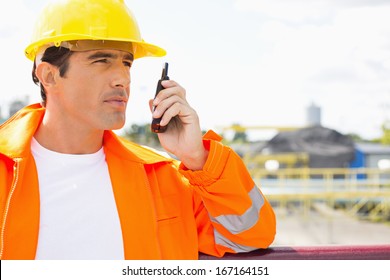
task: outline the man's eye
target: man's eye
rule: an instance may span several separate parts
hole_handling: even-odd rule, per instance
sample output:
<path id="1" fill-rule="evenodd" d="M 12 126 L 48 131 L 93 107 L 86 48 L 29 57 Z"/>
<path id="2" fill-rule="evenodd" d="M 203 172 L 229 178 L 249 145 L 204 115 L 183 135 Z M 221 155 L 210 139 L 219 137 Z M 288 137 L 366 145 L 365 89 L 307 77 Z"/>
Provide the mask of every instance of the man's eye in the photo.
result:
<path id="1" fill-rule="evenodd" d="M 128 61 L 124 61 L 123 63 L 125 66 L 130 68 L 132 66 L 132 62 Z"/>
<path id="2" fill-rule="evenodd" d="M 94 63 L 106 63 L 109 61 L 106 59 L 101 59 L 94 61 Z"/>

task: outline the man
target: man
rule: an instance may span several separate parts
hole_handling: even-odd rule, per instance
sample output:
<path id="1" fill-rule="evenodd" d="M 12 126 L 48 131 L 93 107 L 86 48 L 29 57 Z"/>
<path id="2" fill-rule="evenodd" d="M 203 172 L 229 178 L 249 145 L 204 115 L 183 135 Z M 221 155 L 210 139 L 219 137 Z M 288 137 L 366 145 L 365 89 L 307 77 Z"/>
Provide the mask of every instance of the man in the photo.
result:
<path id="1" fill-rule="evenodd" d="M 111 130 L 121 128 L 125 122 L 125 113 L 130 91 L 130 70 L 133 60 L 145 56 L 163 56 L 165 51 L 142 40 L 134 18 L 122 0 L 67 0 L 49 5 L 38 20 L 32 43 L 26 49 L 26 56 L 34 61 L 33 80 L 41 86 L 42 105 L 34 104 L 23 109 L 0 127 L 0 178 L 1 216 L 0 259 L 196 259 L 200 252 L 217 256 L 268 247 L 275 237 L 275 218 L 271 206 L 251 179 L 240 158 L 230 149 L 219 143 L 220 137 L 210 131 L 202 138 L 198 116 L 186 101 L 185 91 L 176 81 L 163 81 L 163 89 L 154 100 L 150 101 L 153 117 L 162 117 L 161 125 L 169 125 L 167 131 L 158 135 L 162 146 L 177 157 L 181 162 L 161 156 L 151 150 L 126 141 L 115 135 Z"/>

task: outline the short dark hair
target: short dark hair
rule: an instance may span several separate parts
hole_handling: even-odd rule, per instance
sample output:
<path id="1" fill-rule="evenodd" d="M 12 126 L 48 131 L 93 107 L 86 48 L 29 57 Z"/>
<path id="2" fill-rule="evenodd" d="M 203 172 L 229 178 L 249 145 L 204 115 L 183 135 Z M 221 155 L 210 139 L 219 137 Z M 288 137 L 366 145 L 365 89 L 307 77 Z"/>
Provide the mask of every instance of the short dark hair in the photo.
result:
<path id="1" fill-rule="evenodd" d="M 69 59 L 73 52 L 67 48 L 61 47 L 57 47 L 53 46 L 46 49 L 42 57 L 42 62 L 47 62 L 59 68 L 61 78 L 64 77 L 68 69 L 69 65 Z M 32 71 L 32 79 L 35 84 L 40 85 L 42 104 L 45 108 L 47 100 L 46 92 L 44 86 L 40 82 L 38 78 L 35 73 L 36 67 L 35 60 Z"/>

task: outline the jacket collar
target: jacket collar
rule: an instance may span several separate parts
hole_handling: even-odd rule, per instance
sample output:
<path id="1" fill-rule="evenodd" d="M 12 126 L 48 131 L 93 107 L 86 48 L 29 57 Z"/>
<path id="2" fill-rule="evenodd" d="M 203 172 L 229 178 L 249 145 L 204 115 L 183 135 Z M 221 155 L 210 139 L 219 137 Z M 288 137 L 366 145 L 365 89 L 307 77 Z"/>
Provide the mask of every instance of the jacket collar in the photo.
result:
<path id="1" fill-rule="evenodd" d="M 0 152 L 10 158 L 20 158 L 27 157 L 30 152 L 30 146 L 31 140 L 34 134 L 38 127 L 41 122 L 44 115 L 45 109 L 38 104 L 34 104 L 24 108 L 19 111 L 0 126 Z"/>
<path id="2" fill-rule="evenodd" d="M 175 159 L 162 155 L 162 153 L 156 151 L 148 147 L 142 146 L 135 143 L 122 138 L 117 135 L 111 131 L 105 131 L 104 136 L 104 146 L 106 153 L 111 152 L 115 154 L 119 157 L 144 164 L 153 164 L 163 162 L 173 162 Z"/>
<path id="3" fill-rule="evenodd" d="M 0 126 L 0 153 L 12 159 L 19 158 L 24 158 L 30 156 L 30 146 L 31 140 L 42 120 L 46 110 L 39 104 L 33 104 L 22 109 Z M 104 136 L 104 146 L 105 150 L 125 159 L 145 164 L 152 164 L 160 162 L 171 162 L 173 159 L 165 157 L 154 151 L 131 142 L 120 138 L 116 134 L 111 131 L 105 131 Z"/>

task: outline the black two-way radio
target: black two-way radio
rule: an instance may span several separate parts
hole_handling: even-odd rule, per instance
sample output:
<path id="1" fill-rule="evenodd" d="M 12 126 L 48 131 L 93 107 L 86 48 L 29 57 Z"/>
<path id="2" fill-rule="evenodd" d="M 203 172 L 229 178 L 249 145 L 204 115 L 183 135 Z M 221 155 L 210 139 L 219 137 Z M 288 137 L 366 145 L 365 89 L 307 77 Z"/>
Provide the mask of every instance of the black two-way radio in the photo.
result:
<path id="1" fill-rule="evenodd" d="M 162 133 L 166 131 L 167 127 L 168 126 L 161 126 L 160 124 L 162 117 L 158 118 L 153 118 L 151 125 L 151 131 L 155 133 Z M 168 73 L 168 63 L 165 63 L 164 67 L 162 71 L 162 75 L 160 80 L 158 81 L 155 96 L 154 98 L 157 98 L 156 97 L 161 90 L 163 89 L 163 87 L 161 83 L 164 80 L 169 80 Z M 153 112 L 155 109 L 156 108 L 153 108 Z"/>

